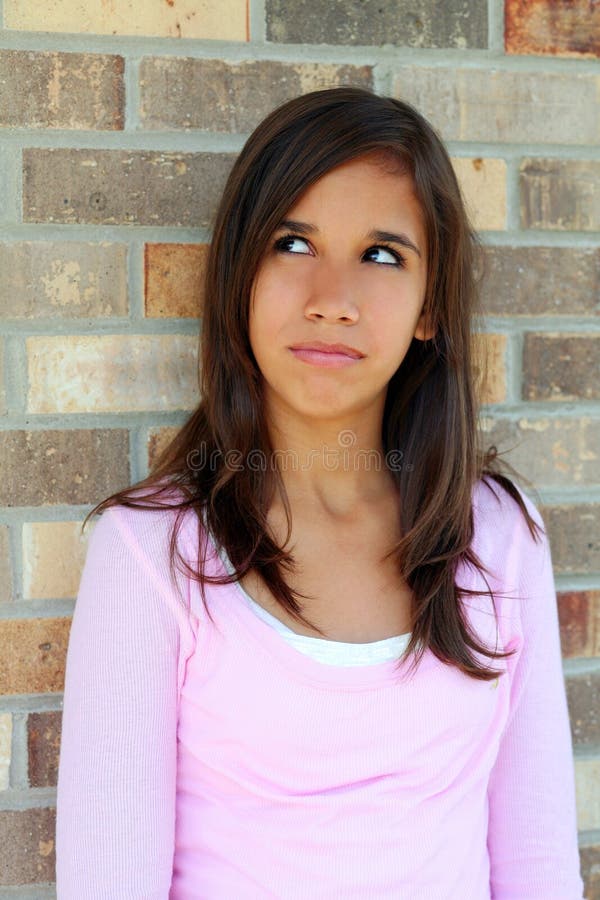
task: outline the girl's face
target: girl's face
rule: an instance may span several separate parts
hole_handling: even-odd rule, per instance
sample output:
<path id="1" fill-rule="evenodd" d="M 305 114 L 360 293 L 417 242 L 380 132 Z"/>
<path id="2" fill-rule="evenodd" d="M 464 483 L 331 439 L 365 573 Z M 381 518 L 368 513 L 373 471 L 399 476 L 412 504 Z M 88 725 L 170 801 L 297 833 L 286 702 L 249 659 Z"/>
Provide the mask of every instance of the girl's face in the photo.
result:
<path id="1" fill-rule="evenodd" d="M 267 407 L 314 419 L 335 421 L 376 409 L 382 414 L 387 384 L 403 360 L 413 337 L 426 340 L 422 312 L 426 286 L 427 252 L 424 220 L 410 177 L 371 154 L 340 165 L 307 189 L 287 214 L 272 238 L 254 281 L 249 318 L 249 340 L 263 377 Z M 357 358 L 293 348 L 315 342 L 346 345 L 361 355 Z"/>

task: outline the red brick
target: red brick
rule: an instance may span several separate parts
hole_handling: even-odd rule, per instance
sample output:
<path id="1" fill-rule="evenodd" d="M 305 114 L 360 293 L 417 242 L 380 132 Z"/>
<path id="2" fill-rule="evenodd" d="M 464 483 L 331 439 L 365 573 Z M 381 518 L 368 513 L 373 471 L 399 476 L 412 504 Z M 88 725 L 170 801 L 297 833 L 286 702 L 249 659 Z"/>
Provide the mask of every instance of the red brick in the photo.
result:
<path id="1" fill-rule="evenodd" d="M 528 400 L 551 401 L 596 400 L 600 398 L 600 336 L 547 333 L 542 334 L 526 333 L 524 337 L 523 350 L 523 398 Z"/>
<path id="2" fill-rule="evenodd" d="M 32 787 L 53 787 L 57 783 L 62 715 L 60 711 L 32 713 L 28 716 L 27 730 L 28 738 L 28 760 L 29 782 Z"/>
<path id="3" fill-rule="evenodd" d="M 204 302 L 204 280 L 209 244 L 200 244 L 153 243 L 145 245 L 145 315 L 149 317 L 191 317 L 196 318 L 202 315 Z"/>
<path id="4" fill-rule="evenodd" d="M 558 607 L 562 650 L 565 657 L 600 657 L 600 590 L 583 590 L 558 592 Z"/>
<path id="5" fill-rule="evenodd" d="M 0 658 L 0 694 L 44 693 L 61 692 L 64 687 L 64 671 L 71 620 L 70 616 L 59 618 L 13 619 L 0 620 L 0 644 L 2 651 Z"/>
<path id="6" fill-rule="evenodd" d="M 505 51 L 510 54 L 542 54 L 583 57 L 600 57 L 600 5 L 594 0 L 534 0 L 505 0 Z"/>

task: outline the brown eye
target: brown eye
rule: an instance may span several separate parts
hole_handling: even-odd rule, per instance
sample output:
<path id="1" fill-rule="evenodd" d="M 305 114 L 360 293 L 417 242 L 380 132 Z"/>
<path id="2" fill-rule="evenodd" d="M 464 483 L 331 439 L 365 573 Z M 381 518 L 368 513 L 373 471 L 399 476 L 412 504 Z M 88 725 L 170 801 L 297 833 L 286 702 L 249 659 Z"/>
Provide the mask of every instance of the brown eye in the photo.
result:
<path id="1" fill-rule="evenodd" d="M 382 265 L 397 266 L 404 266 L 405 262 L 404 258 L 396 251 L 389 247 L 380 245 L 368 249 L 363 256 L 367 261 L 374 262 Z"/>
<path id="2" fill-rule="evenodd" d="M 303 238 L 293 235 L 285 235 L 277 240 L 274 245 L 276 250 L 287 253 L 291 253 L 309 255 L 310 253 L 307 242 Z"/>

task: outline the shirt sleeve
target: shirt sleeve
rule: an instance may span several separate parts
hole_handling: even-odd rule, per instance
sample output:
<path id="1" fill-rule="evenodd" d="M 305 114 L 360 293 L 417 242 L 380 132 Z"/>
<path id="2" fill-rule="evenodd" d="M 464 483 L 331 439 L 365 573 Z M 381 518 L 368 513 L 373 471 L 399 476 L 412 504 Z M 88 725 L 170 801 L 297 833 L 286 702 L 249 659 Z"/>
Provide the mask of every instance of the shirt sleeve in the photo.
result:
<path id="1" fill-rule="evenodd" d="M 584 884 L 580 876 L 573 753 L 562 661 L 558 615 L 550 547 L 545 533 L 535 544 L 525 525 L 520 534 L 520 588 L 517 600 L 521 627 L 521 648 L 512 673 L 509 715 L 490 780 L 488 792 L 489 806 L 488 848 L 491 868 L 490 886 L 492 900 L 582 900 Z M 537 508 L 525 497 L 528 508 L 538 524 L 543 524 Z"/>
<path id="2" fill-rule="evenodd" d="M 178 712 L 178 685 L 186 653 L 191 652 L 193 633 L 181 602 L 168 578 L 168 530 L 158 523 L 168 521 L 152 512 L 112 508 L 103 512 L 90 537 L 72 623 L 67 656 L 57 796 L 56 871 L 58 900 L 161 900 L 169 897 L 173 863 L 176 783 L 176 735 Z"/>

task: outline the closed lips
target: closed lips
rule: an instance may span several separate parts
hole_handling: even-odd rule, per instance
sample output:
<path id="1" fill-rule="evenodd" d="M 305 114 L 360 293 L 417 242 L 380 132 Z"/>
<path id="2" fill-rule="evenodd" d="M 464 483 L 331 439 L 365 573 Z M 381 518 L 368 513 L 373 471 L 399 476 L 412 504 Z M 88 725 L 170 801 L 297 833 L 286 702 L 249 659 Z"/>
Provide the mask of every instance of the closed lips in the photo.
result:
<path id="1" fill-rule="evenodd" d="M 296 350 L 311 350 L 326 353 L 347 355 L 353 358 L 360 358 L 365 355 L 355 348 L 340 344 L 327 344 L 320 342 L 313 342 L 311 343 L 303 343 L 294 345 L 289 349 Z"/>

